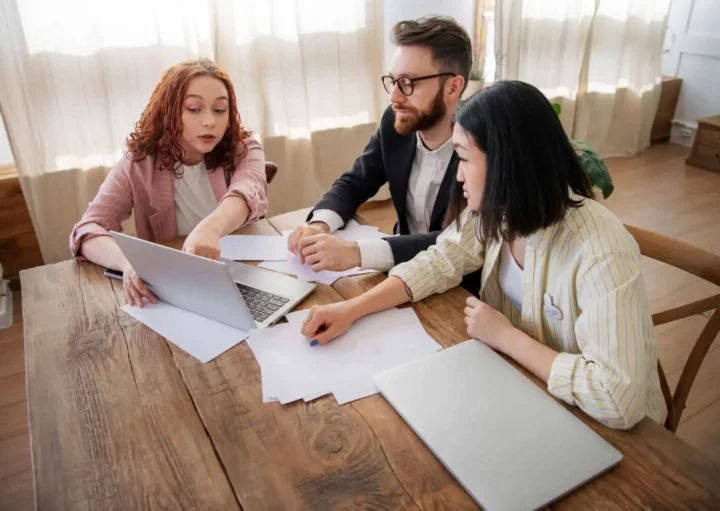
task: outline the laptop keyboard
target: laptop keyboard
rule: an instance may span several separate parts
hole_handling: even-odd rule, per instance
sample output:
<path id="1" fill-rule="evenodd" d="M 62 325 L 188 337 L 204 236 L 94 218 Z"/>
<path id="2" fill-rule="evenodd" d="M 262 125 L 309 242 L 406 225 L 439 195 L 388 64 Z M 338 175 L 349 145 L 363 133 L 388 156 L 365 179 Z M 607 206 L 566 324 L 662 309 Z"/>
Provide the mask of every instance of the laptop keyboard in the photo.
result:
<path id="1" fill-rule="evenodd" d="M 289 302 L 288 298 L 283 297 L 259 290 L 236 282 L 236 285 L 248 307 L 254 320 L 258 322 L 263 322 L 278 310 Z"/>

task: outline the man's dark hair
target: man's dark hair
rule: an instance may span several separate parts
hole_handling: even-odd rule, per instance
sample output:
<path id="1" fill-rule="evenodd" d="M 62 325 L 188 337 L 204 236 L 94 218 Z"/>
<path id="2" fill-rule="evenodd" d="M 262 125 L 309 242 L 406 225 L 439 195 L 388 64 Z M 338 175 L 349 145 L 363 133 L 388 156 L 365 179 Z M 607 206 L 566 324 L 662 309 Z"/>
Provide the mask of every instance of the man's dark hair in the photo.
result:
<path id="1" fill-rule="evenodd" d="M 568 208 L 581 207 L 582 199 L 575 200 L 570 196 L 571 191 L 582 197 L 593 198 L 591 182 L 572 147 L 552 106 L 542 93 L 532 85 L 518 81 L 500 81 L 476 93 L 459 107 L 455 115 L 455 121 L 486 156 L 487 164 L 484 188 L 480 210 L 477 214 L 481 237 L 486 240 L 512 239 L 529 235 L 542 228 L 548 227 L 562 219 Z M 457 219 L 467 203 L 462 198 L 462 186 L 454 186 L 445 224 Z"/>
<path id="2" fill-rule="evenodd" d="M 433 59 L 441 72 L 451 72 L 463 77 L 467 87 L 470 71 L 472 64 L 472 44 L 469 36 L 463 27 L 450 17 L 438 16 L 428 16 L 413 20 L 400 21 L 392 28 L 391 41 L 398 46 L 411 46 L 415 45 L 429 48 L 432 53 Z"/>

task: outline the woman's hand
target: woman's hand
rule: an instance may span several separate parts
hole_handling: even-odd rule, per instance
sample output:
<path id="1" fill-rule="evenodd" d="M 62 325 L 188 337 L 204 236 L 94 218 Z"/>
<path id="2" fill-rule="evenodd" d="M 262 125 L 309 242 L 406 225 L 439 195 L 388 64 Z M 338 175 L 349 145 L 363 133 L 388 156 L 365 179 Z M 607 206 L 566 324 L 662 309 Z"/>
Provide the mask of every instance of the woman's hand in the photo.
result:
<path id="1" fill-rule="evenodd" d="M 346 302 L 338 305 L 318 306 L 312 307 L 308 316 L 304 322 L 301 331 L 302 334 L 311 339 L 310 345 L 325 344 L 331 340 L 347 332 L 352 325 L 358 318 Z"/>
<path id="2" fill-rule="evenodd" d="M 183 246 L 183 251 L 192 254 L 204 257 L 209 259 L 216 260 L 220 260 L 220 236 L 217 230 L 199 223 L 187 237 Z"/>
<path id="3" fill-rule="evenodd" d="M 157 303 L 157 299 L 154 295 L 148 288 L 145 283 L 141 280 L 133 268 L 128 263 L 123 269 L 123 283 L 126 299 L 129 305 L 136 305 L 142 308 L 144 304 L 143 297 L 147 298 L 152 304 Z"/>
<path id="4" fill-rule="evenodd" d="M 470 297 L 466 300 L 465 317 L 465 322 L 468 334 L 473 338 L 482 341 L 493 349 L 507 354 L 510 347 L 508 345 L 512 337 L 512 333 L 515 329 L 505 315 L 497 311 L 487 304 L 474 297 Z"/>

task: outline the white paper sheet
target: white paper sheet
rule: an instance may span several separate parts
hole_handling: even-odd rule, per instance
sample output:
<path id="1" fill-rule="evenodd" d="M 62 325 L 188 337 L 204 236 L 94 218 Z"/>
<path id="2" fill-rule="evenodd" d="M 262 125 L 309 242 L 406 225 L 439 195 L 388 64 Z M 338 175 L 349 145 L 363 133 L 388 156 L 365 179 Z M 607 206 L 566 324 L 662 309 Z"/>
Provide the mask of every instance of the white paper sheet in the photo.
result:
<path id="1" fill-rule="evenodd" d="M 339 238 L 350 241 L 355 241 L 373 239 L 381 239 L 389 237 L 387 234 L 380 232 L 378 228 L 370 225 L 360 225 L 354 220 L 350 220 L 345 227 L 334 232 L 333 234 Z"/>
<path id="2" fill-rule="evenodd" d="M 259 265 L 262 268 L 268 269 L 295 276 L 299 279 L 308 282 L 315 282 L 330 285 L 342 277 L 371 273 L 377 270 L 362 270 L 356 267 L 342 272 L 324 271 L 314 272 L 310 265 L 302 264 L 297 256 L 287 253 L 286 260 L 278 261 L 266 260 Z M 389 236 L 379 231 L 377 227 L 362 225 L 358 224 L 355 220 L 351 220 L 344 229 L 336 231 L 334 235 L 342 239 L 354 241 L 372 239 L 381 239 Z M 286 246 L 287 239 L 292 231 L 284 231 L 282 237 Z"/>
<path id="3" fill-rule="evenodd" d="M 221 257 L 227 259 L 238 261 L 283 261 L 288 259 L 287 239 L 282 236 L 240 235 L 229 235 L 220 239 Z"/>
<path id="4" fill-rule="evenodd" d="M 300 399 L 310 399 L 333 392 L 340 404 L 378 393 L 371 378 L 376 373 L 439 350 L 441 346 L 428 336 L 411 308 L 384 311 L 361 319 L 344 335 L 325 345 L 310 347 L 310 340 L 300 334 L 298 322 L 305 318 L 309 311 L 300 311 L 292 314 L 289 323 L 262 330 L 251 331 L 248 342 L 261 367 L 263 379 L 268 378 L 263 384 L 264 398 L 276 397 L 283 404 Z"/>
<path id="5" fill-rule="evenodd" d="M 299 257 L 291 253 L 287 261 L 264 261 L 259 266 L 263 268 L 272 270 L 296 276 L 299 279 L 308 282 L 314 282 L 331 285 L 337 280 L 343 277 L 376 272 L 375 270 L 362 270 L 359 268 L 355 268 L 341 272 L 325 271 L 314 272 L 310 265 L 300 263 Z"/>
<path id="6" fill-rule="evenodd" d="M 244 340 L 248 336 L 247 332 L 240 330 L 171 305 L 160 301 L 155 304 L 146 302 L 143 308 L 127 305 L 121 309 L 201 362 L 206 363 Z"/>

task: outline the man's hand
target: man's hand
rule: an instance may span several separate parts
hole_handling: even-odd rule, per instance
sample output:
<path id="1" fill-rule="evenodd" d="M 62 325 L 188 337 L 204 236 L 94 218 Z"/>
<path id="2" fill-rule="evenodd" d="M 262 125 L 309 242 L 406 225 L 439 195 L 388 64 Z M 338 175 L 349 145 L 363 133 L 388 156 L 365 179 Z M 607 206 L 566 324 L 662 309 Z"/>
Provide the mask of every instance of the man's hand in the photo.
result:
<path id="1" fill-rule="evenodd" d="M 336 271 L 344 271 L 361 265 L 361 253 L 357 242 L 343 240 L 331 235 L 325 234 L 319 234 L 304 237 L 299 243 L 301 258 L 306 263 L 312 266 L 312 270 L 316 272 L 325 270 Z"/>
<path id="2" fill-rule="evenodd" d="M 288 239 L 288 250 L 293 254 L 298 255 L 302 264 L 305 264 L 305 259 L 301 253 L 300 243 L 303 238 L 310 236 L 322 234 L 330 234 L 330 227 L 323 222 L 317 222 L 307 225 L 303 225 L 295 229 Z"/>

